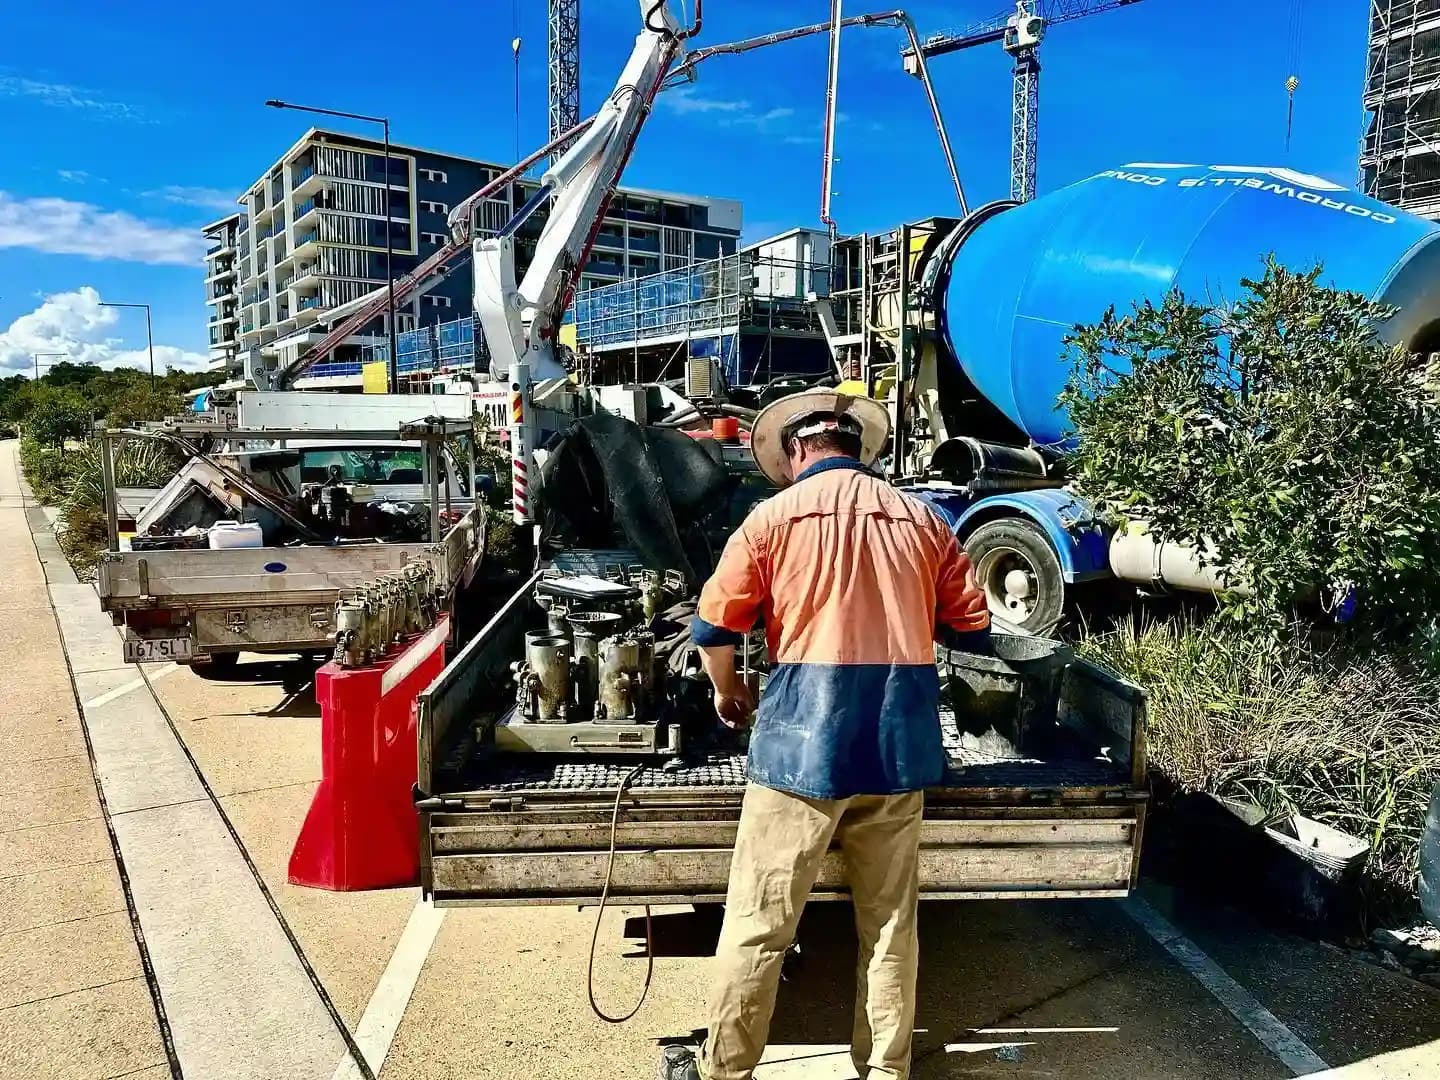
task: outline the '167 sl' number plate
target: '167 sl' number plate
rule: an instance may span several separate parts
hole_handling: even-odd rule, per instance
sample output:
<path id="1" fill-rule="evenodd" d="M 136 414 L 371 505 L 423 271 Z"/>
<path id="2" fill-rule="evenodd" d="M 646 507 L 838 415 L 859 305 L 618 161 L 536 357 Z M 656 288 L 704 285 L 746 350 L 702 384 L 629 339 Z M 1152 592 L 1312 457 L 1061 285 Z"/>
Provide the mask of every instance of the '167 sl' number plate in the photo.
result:
<path id="1" fill-rule="evenodd" d="M 189 636 L 173 637 L 143 638 L 127 636 L 124 641 L 124 660 L 128 663 L 154 663 L 184 660 L 190 659 L 192 655 L 192 640 Z"/>

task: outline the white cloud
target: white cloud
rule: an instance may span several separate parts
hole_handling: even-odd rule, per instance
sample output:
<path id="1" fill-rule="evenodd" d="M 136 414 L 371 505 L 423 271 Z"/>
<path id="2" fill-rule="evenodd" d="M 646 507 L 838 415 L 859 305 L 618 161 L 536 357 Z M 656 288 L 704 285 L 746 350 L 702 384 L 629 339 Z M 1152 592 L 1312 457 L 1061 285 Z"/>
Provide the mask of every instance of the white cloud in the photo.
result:
<path id="1" fill-rule="evenodd" d="M 139 348 L 122 347 L 126 340 L 111 335 L 122 314 L 115 309 L 101 307 L 99 291 L 88 285 L 75 290 L 46 296 L 38 308 L 18 318 L 0 334 L 0 375 L 33 374 L 36 353 L 59 353 L 72 363 L 92 363 L 108 369 L 130 367 L 149 370 L 149 355 L 143 339 Z M 190 371 L 203 370 L 210 363 L 207 356 L 174 346 L 156 344 L 155 349 L 155 368 L 158 374 L 172 367 Z M 60 356 L 42 357 L 41 364 L 59 362 Z"/>
<path id="2" fill-rule="evenodd" d="M 68 183 L 83 184 L 87 182 L 91 179 L 91 174 L 83 170 L 77 170 L 61 169 L 57 171 L 57 176 L 63 181 Z"/>
<path id="3" fill-rule="evenodd" d="M 197 231 L 142 219 L 122 211 L 108 211 L 92 204 L 53 197 L 21 198 L 0 190 L 0 248 L 15 247 L 45 252 L 152 264 L 201 265 L 206 241 Z"/>
<path id="4" fill-rule="evenodd" d="M 681 115 L 694 114 L 727 114 L 748 113 L 751 109 L 751 104 L 748 100 L 738 99 L 717 99 L 700 96 L 693 85 L 665 91 L 660 98 L 660 104 Z"/>
<path id="5" fill-rule="evenodd" d="M 48 107 L 82 110 L 111 119 L 137 121 L 142 119 L 141 114 L 130 105 L 98 96 L 92 92 L 72 85 L 53 83 L 12 75 L 0 75 L 0 96 L 27 99 Z"/>
<path id="6" fill-rule="evenodd" d="M 707 117 L 719 126 L 768 131 L 788 126 L 785 122 L 795 117 L 795 108 L 781 106 L 762 110 L 746 99 L 729 99 L 704 97 L 692 85 L 668 91 L 660 97 L 660 103 L 679 115 Z"/>
<path id="7" fill-rule="evenodd" d="M 210 210 L 229 211 L 233 212 L 238 210 L 237 193 L 209 187 L 176 185 L 167 185 L 159 189 L 143 192 L 146 197 L 157 198 L 171 203 Z"/>

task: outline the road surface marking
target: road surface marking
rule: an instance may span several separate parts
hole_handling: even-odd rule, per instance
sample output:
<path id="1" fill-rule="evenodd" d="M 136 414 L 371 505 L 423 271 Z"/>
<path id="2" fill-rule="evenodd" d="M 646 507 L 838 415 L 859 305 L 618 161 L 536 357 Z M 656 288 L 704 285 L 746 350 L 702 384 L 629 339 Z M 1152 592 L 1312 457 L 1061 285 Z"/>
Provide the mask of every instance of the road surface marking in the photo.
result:
<path id="1" fill-rule="evenodd" d="M 379 1075 L 421 972 L 444 919 L 445 911 L 418 898 L 392 955 L 355 1030 L 355 1040 L 372 1072 Z M 333 1080 L 360 1080 L 362 1074 L 352 1055 L 346 1055 L 335 1070 Z"/>
<path id="2" fill-rule="evenodd" d="M 1329 1069 L 1328 1064 L 1213 960 L 1140 897 L 1134 894 L 1120 903 L 1125 912 L 1174 958 L 1242 1024 L 1296 1076 L 1315 1074 Z"/>
<path id="3" fill-rule="evenodd" d="M 138 676 L 124 684 L 83 703 L 82 707 L 87 710 L 96 709 L 146 685 L 146 679 L 142 676 Z M 148 674 L 151 682 L 161 679 L 177 670 L 179 666 L 172 663 L 158 666 Z"/>
<path id="4" fill-rule="evenodd" d="M 1017 1028 L 1003 1027 L 994 1027 L 974 1030 L 973 1034 L 987 1035 L 1004 1034 L 1115 1034 L 1119 1032 L 1119 1027 L 1021 1027 Z"/>

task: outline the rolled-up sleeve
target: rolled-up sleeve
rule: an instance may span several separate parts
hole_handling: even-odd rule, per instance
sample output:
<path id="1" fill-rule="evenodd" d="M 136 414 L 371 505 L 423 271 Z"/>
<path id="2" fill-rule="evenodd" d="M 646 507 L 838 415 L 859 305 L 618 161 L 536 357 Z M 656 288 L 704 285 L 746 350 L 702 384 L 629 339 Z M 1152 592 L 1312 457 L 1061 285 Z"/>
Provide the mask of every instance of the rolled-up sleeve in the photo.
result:
<path id="1" fill-rule="evenodd" d="M 969 557 L 965 553 L 952 533 L 942 525 L 945 535 L 937 580 L 936 607 L 936 622 L 938 627 L 946 627 L 960 635 L 989 630 L 990 618 L 985 596 L 978 586 Z"/>
<path id="2" fill-rule="evenodd" d="M 703 647 L 739 643 L 743 635 L 754 627 L 764 601 L 760 556 L 750 528 L 743 526 L 730 535 L 714 572 L 702 590 L 692 625 L 691 636 L 694 643 Z"/>

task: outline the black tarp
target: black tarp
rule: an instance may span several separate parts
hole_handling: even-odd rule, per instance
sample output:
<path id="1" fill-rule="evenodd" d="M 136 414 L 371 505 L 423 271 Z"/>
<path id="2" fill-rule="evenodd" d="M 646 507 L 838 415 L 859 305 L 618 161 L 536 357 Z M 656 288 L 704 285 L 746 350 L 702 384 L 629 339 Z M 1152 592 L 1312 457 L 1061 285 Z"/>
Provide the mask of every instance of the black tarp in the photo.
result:
<path id="1" fill-rule="evenodd" d="M 577 420 L 552 446 L 541 474 L 539 498 L 542 542 L 587 547 L 612 547 L 617 528 L 647 567 L 657 570 L 680 569 L 693 586 L 698 586 L 697 569 L 681 536 L 686 526 L 714 508 L 729 479 L 723 466 L 708 448 L 679 430 L 640 426 L 614 414 L 598 414 Z"/>

